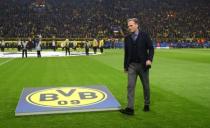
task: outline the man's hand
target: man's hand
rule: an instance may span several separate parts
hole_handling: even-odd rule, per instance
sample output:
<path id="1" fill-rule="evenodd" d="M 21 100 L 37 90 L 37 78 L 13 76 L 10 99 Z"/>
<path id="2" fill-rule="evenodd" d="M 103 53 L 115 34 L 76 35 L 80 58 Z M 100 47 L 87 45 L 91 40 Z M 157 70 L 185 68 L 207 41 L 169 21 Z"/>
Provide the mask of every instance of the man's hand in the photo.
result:
<path id="1" fill-rule="evenodd" d="M 146 63 L 146 69 L 150 69 L 151 67 L 152 62 L 149 60 L 147 60 Z"/>
<path id="2" fill-rule="evenodd" d="M 152 64 L 151 60 L 147 60 L 146 62 L 146 66 L 150 66 L 149 65 L 151 66 Z"/>

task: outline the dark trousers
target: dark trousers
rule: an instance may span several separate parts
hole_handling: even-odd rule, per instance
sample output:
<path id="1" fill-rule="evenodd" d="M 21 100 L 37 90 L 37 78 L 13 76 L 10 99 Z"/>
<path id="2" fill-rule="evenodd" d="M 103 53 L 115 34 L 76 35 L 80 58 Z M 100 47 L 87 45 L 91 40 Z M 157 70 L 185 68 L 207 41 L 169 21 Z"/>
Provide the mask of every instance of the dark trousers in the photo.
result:
<path id="1" fill-rule="evenodd" d="M 94 54 L 98 53 L 97 52 L 97 47 L 93 47 Z"/>
<path id="2" fill-rule="evenodd" d="M 1 49 L 2 52 L 4 52 L 4 46 L 2 46 Z"/>
<path id="3" fill-rule="evenodd" d="M 22 58 L 24 58 L 24 53 L 26 58 L 27 58 L 27 51 L 28 50 L 24 49 L 22 51 Z"/>
<path id="4" fill-rule="evenodd" d="M 21 51 L 21 46 L 18 46 L 17 49 L 19 51 Z"/>
<path id="5" fill-rule="evenodd" d="M 40 58 L 41 58 L 41 51 L 37 51 L 37 57 Z"/>
<path id="6" fill-rule="evenodd" d="M 129 63 L 128 72 L 128 87 L 127 85 L 128 93 L 127 97 L 128 99 L 128 103 L 127 107 L 133 109 L 134 109 L 134 101 L 135 93 L 135 89 L 137 78 L 137 76 L 139 76 L 142 84 L 143 86 L 144 100 L 144 104 L 146 105 L 150 105 L 150 95 L 149 78 L 149 70 L 147 69 L 145 69 L 144 65 L 139 63 L 131 63 L 130 65 Z"/>
<path id="7" fill-rule="evenodd" d="M 67 57 L 67 52 L 70 56 L 70 48 L 68 47 L 65 48 L 66 55 Z"/>
<path id="8" fill-rule="evenodd" d="M 103 47 L 100 47 L 100 52 L 103 53 Z"/>
<path id="9" fill-rule="evenodd" d="M 85 52 L 88 57 L 89 54 L 89 48 L 85 48 Z"/>
<path id="10" fill-rule="evenodd" d="M 52 46 L 53 51 L 56 51 L 56 46 Z"/>

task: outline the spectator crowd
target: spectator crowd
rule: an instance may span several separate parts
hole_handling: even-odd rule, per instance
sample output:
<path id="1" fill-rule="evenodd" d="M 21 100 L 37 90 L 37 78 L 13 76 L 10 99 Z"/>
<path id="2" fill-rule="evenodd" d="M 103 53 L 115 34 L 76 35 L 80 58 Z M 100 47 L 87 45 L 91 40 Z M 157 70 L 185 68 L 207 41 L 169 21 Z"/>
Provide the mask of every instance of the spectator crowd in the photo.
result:
<path id="1" fill-rule="evenodd" d="M 149 33 L 153 39 L 160 38 L 201 38 L 210 39 L 210 2 L 207 0 L 155 0 L 86 0 L 47 0 L 44 2 L 44 6 L 36 6 L 37 1 L 27 0 L 1 0 L 0 3 L 1 6 L 0 11 L 0 37 L 29 37 L 38 34 L 42 34 L 43 38 L 50 38 L 54 36 L 57 38 L 91 38 L 100 37 L 105 38 L 114 36 L 113 26 L 117 26 L 119 32 L 121 37 L 127 34 L 127 30 L 126 19 L 133 17 L 139 18 L 141 29 Z"/>

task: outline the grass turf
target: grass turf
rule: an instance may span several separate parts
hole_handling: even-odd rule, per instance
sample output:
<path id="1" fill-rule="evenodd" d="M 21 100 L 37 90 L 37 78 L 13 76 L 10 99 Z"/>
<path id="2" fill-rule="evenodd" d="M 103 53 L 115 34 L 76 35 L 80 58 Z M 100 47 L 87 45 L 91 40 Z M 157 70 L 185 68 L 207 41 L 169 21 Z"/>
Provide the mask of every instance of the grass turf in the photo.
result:
<path id="1" fill-rule="evenodd" d="M 155 52 L 155 56 L 152 68 L 150 72 L 151 90 L 151 111 L 147 113 L 142 111 L 143 105 L 143 100 L 142 87 L 139 81 L 137 82 L 135 100 L 135 116 L 129 116 L 123 115 L 117 111 L 107 112 L 95 112 L 77 113 L 50 115 L 15 117 L 14 112 L 21 92 L 24 87 L 36 87 L 59 86 L 77 86 L 98 85 L 96 84 L 106 85 L 113 94 L 119 101 L 124 108 L 126 105 L 126 86 L 127 81 L 126 76 L 123 72 L 123 51 L 118 49 L 119 50 L 105 50 L 105 54 L 97 56 L 93 56 L 52 58 L 39 58 L 17 59 L 9 61 L 6 59 L 0 59 L 0 128 L 13 128 L 11 127 L 22 128 L 26 127 L 35 128 L 58 128 L 78 128 L 82 127 L 91 128 L 96 128 L 100 127 L 105 128 L 113 127 L 124 128 L 152 128 L 150 127 L 161 128 L 165 127 L 168 128 L 205 128 L 209 127 L 210 114 L 210 50 L 206 49 L 189 49 L 157 50 Z M 3 62 L 8 61 L 7 64 Z"/>

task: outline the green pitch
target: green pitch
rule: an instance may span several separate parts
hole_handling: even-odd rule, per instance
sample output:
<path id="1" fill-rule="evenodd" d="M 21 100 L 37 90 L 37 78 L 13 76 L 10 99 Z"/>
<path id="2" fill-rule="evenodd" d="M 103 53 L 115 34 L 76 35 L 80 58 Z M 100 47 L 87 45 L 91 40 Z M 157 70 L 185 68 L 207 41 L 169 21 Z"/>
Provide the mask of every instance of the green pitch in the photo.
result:
<path id="1" fill-rule="evenodd" d="M 123 115 L 117 111 L 107 112 L 98 112 L 76 113 L 52 115 L 31 116 L 19 117 L 14 117 L 14 112 L 20 96 L 21 92 L 24 87 L 70 86 L 83 86 L 100 84 L 101 85 L 106 85 L 124 108 L 126 105 L 126 86 L 127 81 L 126 76 L 123 71 L 123 50 L 117 50 L 105 50 L 105 54 L 97 56 L 71 57 L 53 58 L 45 58 L 11 59 L 0 59 L 0 128 L 86 128 L 205 128 L 210 127 L 210 50 L 202 49 L 160 50 L 155 51 L 154 63 L 150 72 L 151 84 L 151 111 L 147 113 L 142 111 L 143 105 L 143 100 L 142 87 L 139 81 L 139 79 L 136 87 L 135 110 L 135 116 L 129 116 Z"/>

